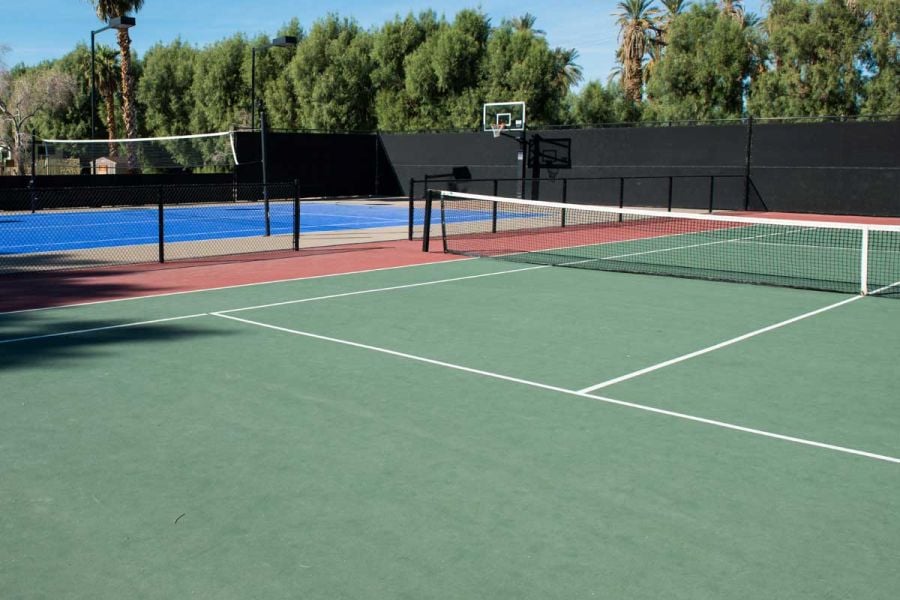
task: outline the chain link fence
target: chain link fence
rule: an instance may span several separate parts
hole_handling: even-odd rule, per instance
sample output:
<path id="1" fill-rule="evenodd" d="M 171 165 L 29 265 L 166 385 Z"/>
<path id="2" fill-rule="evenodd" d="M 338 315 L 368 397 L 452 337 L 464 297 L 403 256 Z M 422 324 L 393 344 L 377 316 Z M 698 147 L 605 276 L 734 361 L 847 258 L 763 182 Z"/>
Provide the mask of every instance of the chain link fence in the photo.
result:
<path id="1" fill-rule="evenodd" d="M 224 184 L 110 187 L 32 188 L 4 190 L 0 199 L 0 274 L 185 260 L 276 251 L 295 251 L 299 249 L 299 189 L 296 183 Z"/>

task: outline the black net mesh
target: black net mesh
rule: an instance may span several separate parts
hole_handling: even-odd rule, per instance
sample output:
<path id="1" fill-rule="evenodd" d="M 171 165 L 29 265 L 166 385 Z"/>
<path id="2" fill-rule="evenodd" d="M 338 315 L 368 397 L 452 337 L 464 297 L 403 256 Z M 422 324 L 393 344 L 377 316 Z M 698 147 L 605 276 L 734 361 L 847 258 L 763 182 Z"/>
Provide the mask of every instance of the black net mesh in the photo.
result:
<path id="1" fill-rule="evenodd" d="M 867 293 L 900 297 L 900 227 L 779 220 L 560 204 L 442 192 L 440 220 L 447 252 L 537 264 L 805 288 L 850 293 L 862 293 L 864 278 Z"/>

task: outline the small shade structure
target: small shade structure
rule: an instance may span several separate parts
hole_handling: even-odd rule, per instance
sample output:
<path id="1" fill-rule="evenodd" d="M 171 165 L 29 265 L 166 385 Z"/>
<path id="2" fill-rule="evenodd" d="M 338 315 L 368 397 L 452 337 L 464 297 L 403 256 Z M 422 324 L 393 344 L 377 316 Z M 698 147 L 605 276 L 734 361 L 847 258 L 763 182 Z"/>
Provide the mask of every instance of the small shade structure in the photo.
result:
<path id="1" fill-rule="evenodd" d="M 100 175 L 116 175 L 118 167 L 122 168 L 123 172 L 127 172 L 127 162 L 107 157 L 100 157 L 92 161 L 93 173 Z"/>

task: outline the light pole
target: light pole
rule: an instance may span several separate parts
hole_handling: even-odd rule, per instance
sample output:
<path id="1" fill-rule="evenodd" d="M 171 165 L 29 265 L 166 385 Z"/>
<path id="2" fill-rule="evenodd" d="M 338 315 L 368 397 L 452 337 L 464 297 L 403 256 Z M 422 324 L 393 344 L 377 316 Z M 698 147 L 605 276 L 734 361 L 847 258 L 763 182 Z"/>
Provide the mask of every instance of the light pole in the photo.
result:
<path id="1" fill-rule="evenodd" d="M 126 30 L 135 25 L 136 21 L 134 17 L 126 16 L 115 17 L 110 18 L 106 26 L 97 30 L 91 30 L 91 104 L 90 108 L 91 112 L 91 139 L 95 139 L 95 109 L 96 95 L 95 72 L 95 35 L 109 29 Z"/>
<path id="2" fill-rule="evenodd" d="M 260 134 L 262 189 L 263 193 L 264 207 L 265 235 L 270 237 L 271 233 L 270 203 L 268 195 L 267 182 L 266 139 L 265 133 L 266 125 L 264 107 L 260 105 Z M 281 36 L 262 46 L 252 48 L 251 73 L 251 120 L 250 125 L 252 130 L 255 123 L 256 100 L 255 89 L 255 58 L 257 49 L 263 50 L 272 47 L 288 48 L 297 46 L 298 38 L 294 36 Z"/>
<path id="3" fill-rule="evenodd" d="M 298 44 L 298 38 L 295 36 L 280 36 L 282 37 L 273 38 L 271 42 L 261 46 L 252 48 L 251 75 L 251 117 L 250 124 L 251 130 L 255 125 L 256 98 L 255 93 L 255 61 L 256 51 L 266 49 L 272 47 L 279 47 L 283 48 L 294 47 Z"/>

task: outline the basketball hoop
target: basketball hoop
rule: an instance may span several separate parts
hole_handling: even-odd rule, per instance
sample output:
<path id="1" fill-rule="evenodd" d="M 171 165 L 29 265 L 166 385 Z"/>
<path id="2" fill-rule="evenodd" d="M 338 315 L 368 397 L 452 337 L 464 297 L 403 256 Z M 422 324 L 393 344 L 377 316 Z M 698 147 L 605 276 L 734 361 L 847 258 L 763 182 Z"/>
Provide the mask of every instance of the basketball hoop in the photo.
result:
<path id="1" fill-rule="evenodd" d="M 490 124 L 494 139 L 495 138 L 499 138 L 507 125 L 503 122 L 494 123 Z"/>

